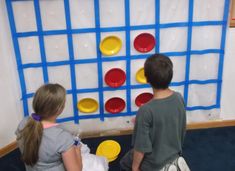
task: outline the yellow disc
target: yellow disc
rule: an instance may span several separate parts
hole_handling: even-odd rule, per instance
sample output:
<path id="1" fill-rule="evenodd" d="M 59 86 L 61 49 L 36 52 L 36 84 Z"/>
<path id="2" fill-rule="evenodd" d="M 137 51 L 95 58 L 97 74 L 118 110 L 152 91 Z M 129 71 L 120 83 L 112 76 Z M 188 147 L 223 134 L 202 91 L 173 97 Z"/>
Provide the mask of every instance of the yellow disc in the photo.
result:
<path id="1" fill-rule="evenodd" d="M 106 140 L 101 143 L 100 144 L 97 149 L 96 151 L 96 155 L 102 156 L 106 157 L 109 162 L 114 161 L 118 156 L 121 150 L 121 148 L 118 142 L 117 142 L 113 140 Z"/>
<path id="2" fill-rule="evenodd" d="M 77 105 L 78 110 L 81 112 L 86 113 L 90 113 L 95 112 L 98 108 L 98 103 L 95 99 L 89 98 L 85 98 L 81 100 L 80 100 Z"/>
<path id="3" fill-rule="evenodd" d="M 136 78 L 137 82 L 145 84 L 146 82 L 147 84 L 147 82 L 144 72 L 144 68 L 142 68 L 138 70 L 136 74 Z"/>
<path id="4" fill-rule="evenodd" d="M 100 45 L 100 49 L 102 53 L 103 54 L 109 56 L 117 54 L 120 50 L 122 46 L 122 41 L 116 36 L 109 36 L 105 38 L 101 41 Z"/>

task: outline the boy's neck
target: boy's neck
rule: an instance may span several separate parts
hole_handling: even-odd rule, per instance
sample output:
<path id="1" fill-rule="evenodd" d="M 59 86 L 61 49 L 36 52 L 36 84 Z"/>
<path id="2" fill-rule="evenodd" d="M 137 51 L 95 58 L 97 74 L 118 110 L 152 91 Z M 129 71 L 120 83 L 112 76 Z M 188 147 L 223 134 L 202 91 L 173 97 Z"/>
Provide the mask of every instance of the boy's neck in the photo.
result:
<path id="1" fill-rule="evenodd" d="M 153 89 L 154 97 L 152 98 L 157 99 L 161 99 L 166 98 L 172 95 L 173 93 L 174 92 L 170 89 L 168 88 L 164 89 Z"/>

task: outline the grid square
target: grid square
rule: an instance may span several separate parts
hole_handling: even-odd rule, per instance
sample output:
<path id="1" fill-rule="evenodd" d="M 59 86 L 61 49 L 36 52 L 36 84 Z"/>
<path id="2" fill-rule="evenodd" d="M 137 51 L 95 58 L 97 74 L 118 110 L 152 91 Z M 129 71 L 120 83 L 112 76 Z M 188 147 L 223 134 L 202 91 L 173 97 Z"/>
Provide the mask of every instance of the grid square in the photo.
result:
<path id="1" fill-rule="evenodd" d="M 98 107 L 97 111 L 90 113 L 84 113 L 80 111 L 79 110 L 79 115 L 90 115 L 99 114 L 100 112 L 99 98 L 99 94 L 96 92 L 92 93 L 79 93 L 77 96 L 78 101 L 76 105 L 76 107 L 80 100 L 81 100 L 85 98 L 91 98 L 97 101 L 98 105 Z M 77 108 L 76 110 L 78 110 Z"/>
<path id="2" fill-rule="evenodd" d="M 40 7 L 42 23 L 43 30 L 59 30 L 64 29 L 66 28 L 65 15 L 64 6 L 64 2 L 61 0 L 40 0 Z"/>
<path id="3" fill-rule="evenodd" d="M 126 101 L 127 97 L 126 99 L 126 90 L 117 90 L 113 91 L 106 91 L 103 93 L 104 101 L 104 109 L 105 113 L 110 113 L 106 111 L 105 106 L 106 102 L 110 99 L 114 97 L 118 97 L 123 99 L 126 103 L 127 99 Z M 127 112 L 126 111 L 127 105 L 125 108 L 121 113 Z"/>
<path id="4" fill-rule="evenodd" d="M 88 59 L 95 58 L 97 57 L 96 46 L 96 37 L 95 33 L 85 33 L 83 34 L 73 34 L 73 39 L 74 57 L 76 59 Z"/>
<path id="5" fill-rule="evenodd" d="M 40 63 L 41 61 L 40 49 L 39 45 L 39 41 L 37 36 L 33 36 L 31 37 L 23 37 L 18 39 L 20 50 L 22 61 L 23 64 L 32 63 Z"/>
<path id="6" fill-rule="evenodd" d="M 222 21 L 223 19 L 223 15 L 224 11 L 220 8 L 224 9 L 224 5 L 225 1 L 221 0 L 196 0 L 195 2 L 194 0 L 193 21 Z"/>
<path id="7" fill-rule="evenodd" d="M 34 7 L 34 2 L 32 1 L 16 1 L 12 3 L 13 10 L 14 14 L 15 23 L 17 32 L 22 32 L 35 31 L 37 30 L 35 14 Z"/>
<path id="8" fill-rule="evenodd" d="M 70 70 L 69 65 L 61 65 L 63 66 L 49 67 L 48 68 L 49 82 L 54 83 L 58 83 L 60 84 L 68 90 L 72 89 L 71 88 L 71 83 Z"/>
<path id="9" fill-rule="evenodd" d="M 173 75 L 172 82 L 181 82 L 185 80 L 185 70 L 186 60 L 186 56 L 178 56 L 176 57 L 171 57 L 171 58 L 173 65 Z M 180 71 L 179 69 L 180 67 Z"/>
<path id="10" fill-rule="evenodd" d="M 161 53 L 170 52 L 182 52 L 187 50 L 187 27 L 174 27 L 176 28 L 171 28 L 161 29 L 160 32 L 160 51 Z"/>
<path id="11" fill-rule="evenodd" d="M 29 95 L 29 93 L 34 93 L 40 86 L 44 84 L 42 68 L 28 68 L 24 70 L 25 81 L 26 85 L 26 91 Z"/>
<path id="12" fill-rule="evenodd" d="M 184 96 L 184 86 L 170 86 L 170 90 L 171 88 L 172 90 L 180 93 L 183 98 Z"/>
<path id="13" fill-rule="evenodd" d="M 90 64 L 79 64 L 75 65 L 75 66 L 76 81 L 77 89 L 92 88 L 98 88 L 98 72 L 97 65 L 96 63 L 92 63 Z"/>
<path id="14" fill-rule="evenodd" d="M 94 8 L 95 10 L 94 4 L 94 0 L 72 0 L 74 1 L 69 1 L 70 5 L 70 12 L 72 28 L 74 29 L 87 28 L 95 28 L 95 19 Z"/>
<path id="15" fill-rule="evenodd" d="M 140 107 L 136 106 L 135 101 L 138 95 L 142 94 L 143 93 L 153 93 L 152 90 L 152 88 L 142 88 L 138 89 L 132 89 L 131 92 L 131 111 L 134 112 L 138 110 L 139 108 Z"/>
<path id="16" fill-rule="evenodd" d="M 190 61 L 191 65 L 190 70 L 190 80 L 202 80 L 213 79 L 217 79 L 218 75 L 219 56 L 219 55 L 220 54 L 206 54 L 202 55 L 191 55 Z"/>
<path id="17" fill-rule="evenodd" d="M 140 83 L 136 81 L 136 74 L 138 71 L 140 69 L 144 67 L 145 59 L 139 59 L 137 60 L 132 60 L 131 63 L 131 74 L 130 79 L 131 85 L 135 85 L 140 84 Z"/>
<path id="18" fill-rule="evenodd" d="M 66 118 L 69 117 L 73 117 L 74 115 L 73 116 L 74 111 L 72 110 L 74 110 L 73 103 L 73 99 L 71 94 L 67 94 L 66 97 L 65 107 L 63 111 L 58 117 L 58 119 Z"/>
<path id="19" fill-rule="evenodd" d="M 202 84 L 204 85 L 196 84 L 191 84 L 190 86 L 189 84 L 188 99 L 188 107 L 199 106 L 209 106 L 214 105 L 216 104 L 216 100 L 217 84 Z M 205 99 L 205 95 L 206 93 L 207 97 Z"/>
<path id="20" fill-rule="evenodd" d="M 193 27 L 192 32 L 192 42 L 191 49 L 194 50 L 211 49 L 220 49 L 221 40 L 221 36 L 222 28 L 221 26 L 205 26 L 201 27 Z"/>
<path id="21" fill-rule="evenodd" d="M 67 35 L 55 35 L 51 36 L 45 36 L 44 39 L 45 48 L 47 59 L 48 62 L 61 61 L 68 60 L 69 58 L 68 50 L 68 46 Z"/>
<path id="22" fill-rule="evenodd" d="M 126 61 L 117 61 L 113 62 L 104 62 L 102 63 L 103 79 L 103 85 L 104 87 L 108 86 L 105 81 L 105 79 L 104 81 L 105 75 L 110 69 L 117 68 L 122 69 L 126 74 Z M 126 82 L 122 85 L 124 86 L 126 83 Z"/>
<path id="23" fill-rule="evenodd" d="M 161 1 L 160 2 L 160 23 L 172 23 L 183 22 L 187 22 L 188 20 L 188 12 L 189 0 L 163 0 Z"/>
<path id="24" fill-rule="evenodd" d="M 109 36 L 116 36 L 120 38 L 122 42 L 122 46 L 119 52 L 116 54 L 112 56 L 110 56 L 109 55 L 108 58 L 119 56 L 125 56 L 126 54 L 126 41 L 123 40 L 126 40 L 125 33 L 126 32 L 121 32 L 122 31 L 118 32 L 102 32 L 101 35 L 101 41 L 105 38 Z M 107 57 L 108 56 L 105 56 L 106 55 L 102 55 L 103 57 Z"/>
<path id="25" fill-rule="evenodd" d="M 153 29 L 150 29 L 146 30 L 134 30 L 130 32 L 130 47 L 131 47 L 130 51 L 131 55 L 136 55 L 143 54 L 143 53 L 139 52 L 134 48 L 134 41 L 137 36 L 142 33 L 149 33 L 155 37 L 155 42 L 156 42 L 157 45 L 158 41 L 158 37 L 157 39 L 155 36 L 155 30 Z M 155 46 L 152 50 L 146 53 L 144 53 L 144 54 L 153 54 L 155 51 Z"/>
<path id="26" fill-rule="evenodd" d="M 142 25 L 146 25 L 155 24 L 155 0 L 143 0 L 145 1 L 137 0 L 130 0 L 130 24 L 131 26 Z M 147 18 L 146 15 L 143 14 L 147 14 Z"/>
<path id="27" fill-rule="evenodd" d="M 125 21 L 124 0 L 117 0 L 113 1 L 107 0 L 100 0 L 100 26 L 103 27 L 116 27 L 125 26 Z M 121 12 L 120 10 L 121 8 Z"/>

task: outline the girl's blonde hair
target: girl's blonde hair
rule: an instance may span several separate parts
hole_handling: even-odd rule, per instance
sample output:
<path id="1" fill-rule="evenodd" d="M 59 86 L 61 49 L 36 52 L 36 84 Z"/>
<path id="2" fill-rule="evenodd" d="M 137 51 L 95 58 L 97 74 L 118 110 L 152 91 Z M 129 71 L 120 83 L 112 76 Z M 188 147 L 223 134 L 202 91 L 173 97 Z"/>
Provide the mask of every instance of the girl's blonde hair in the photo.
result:
<path id="1" fill-rule="evenodd" d="M 41 116 L 40 117 L 40 121 L 35 120 L 31 117 L 30 116 L 25 127 L 20 131 L 20 135 L 17 139 L 22 139 L 23 143 L 23 149 L 22 158 L 25 163 L 26 164 L 31 166 L 35 165 L 38 160 L 39 154 L 39 149 L 41 142 L 43 131 L 43 127 L 41 122 L 39 122 L 42 120 L 55 116 L 60 114 L 64 108 L 65 103 L 66 91 L 61 85 L 57 84 L 48 84 L 41 86 L 36 92 L 33 99 L 33 108 L 36 114 L 36 115 Z"/>

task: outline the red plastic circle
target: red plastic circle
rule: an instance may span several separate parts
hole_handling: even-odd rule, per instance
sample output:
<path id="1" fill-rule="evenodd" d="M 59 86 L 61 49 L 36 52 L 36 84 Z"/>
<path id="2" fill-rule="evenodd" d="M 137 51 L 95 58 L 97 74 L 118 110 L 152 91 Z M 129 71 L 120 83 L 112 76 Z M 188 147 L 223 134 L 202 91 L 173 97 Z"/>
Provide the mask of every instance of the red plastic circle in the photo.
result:
<path id="1" fill-rule="evenodd" d="M 105 103 L 105 107 L 106 111 L 107 111 L 114 114 L 117 113 L 121 112 L 125 107 L 126 105 L 125 101 L 121 98 L 117 97 L 115 97 L 110 99 Z"/>
<path id="2" fill-rule="evenodd" d="M 114 68 L 110 70 L 105 74 L 105 81 L 108 86 L 109 84 L 109 86 L 114 88 L 119 87 L 124 84 L 124 83 L 126 79 L 126 75 L 124 71 L 118 68 Z"/>
<path id="3" fill-rule="evenodd" d="M 149 33 L 143 33 L 139 34 L 135 39 L 134 42 L 134 46 L 137 51 L 144 53 L 151 51 L 154 48 L 155 44 L 155 39 L 153 35 Z"/>
<path id="4" fill-rule="evenodd" d="M 135 104 L 139 107 L 151 100 L 153 98 L 153 94 L 151 93 L 143 93 L 139 95 L 138 95 L 135 100 Z"/>

